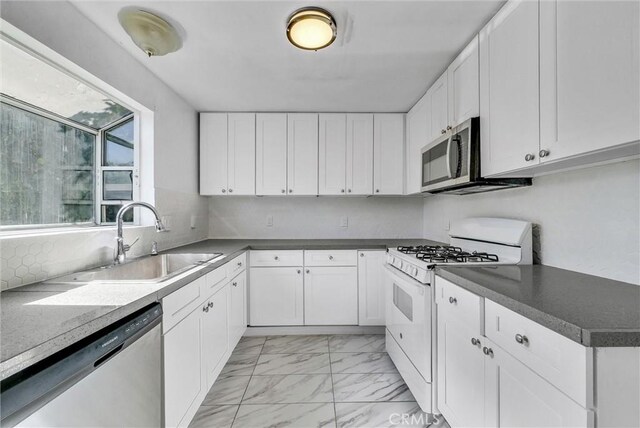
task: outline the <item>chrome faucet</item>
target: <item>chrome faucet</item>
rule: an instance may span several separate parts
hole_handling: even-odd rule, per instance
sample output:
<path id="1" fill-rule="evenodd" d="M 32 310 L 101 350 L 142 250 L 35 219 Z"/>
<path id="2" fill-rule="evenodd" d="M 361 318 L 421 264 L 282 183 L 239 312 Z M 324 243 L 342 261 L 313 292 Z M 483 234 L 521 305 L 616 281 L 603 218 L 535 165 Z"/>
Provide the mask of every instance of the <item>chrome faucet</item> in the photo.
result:
<path id="1" fill-rule="evenodd" d="M 126 262 L 126 252 L 130 250 L 131 246 L 124 243 L 123 232 L 123 216 L 126 211 L 136 206 L 145 207 L 152 211 L 156 219 L 156 231 L 161 232 L 165 230 L 165 228 L 156 209 L 153 205 L 143 202 L 130 202 L 130 203 L 123 205 L 118 212 L 116 216 L 117 230 L 117 238 L 116 253 L 114 259 L 114 264 L 120 264 Z"/>

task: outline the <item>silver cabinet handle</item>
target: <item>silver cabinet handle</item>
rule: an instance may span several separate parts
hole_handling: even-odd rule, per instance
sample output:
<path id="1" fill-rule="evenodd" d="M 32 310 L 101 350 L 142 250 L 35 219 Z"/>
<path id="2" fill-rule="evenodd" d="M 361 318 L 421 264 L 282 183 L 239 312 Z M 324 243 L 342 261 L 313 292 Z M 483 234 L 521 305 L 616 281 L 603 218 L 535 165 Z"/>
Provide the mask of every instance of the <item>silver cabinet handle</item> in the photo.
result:
<path id="1" fill-rule="evenodd" d="M 309 274 L 310 272 L 309 268 L 308 270 L 307 268 L 306 273 Z"/>
<path id="2" fill-rule="evenodd" d="M 209 309 L 208 305 L 205 305 L 202 310 L 204 311 L 202 312 L 208 312 L 209 310 Z"/>
<path id="3" fill-rule="evenodd" d="M 242 266 L 242 262 L 238 262 L 237 265 L 238 266 Z"/>
<path id="4" fill-rule="evenodd" d="M 401 333 L 399 335 L 401 340 L 402 338 L 403 340 L 403 334 Z"/>
<path id="5" fill-rule="evenodd" d="M 539 151 L 539 155 L 542 159 L 550 154 L 549 150 L 543 149 Z"/>
<path id="6" fill-rule="evenodd" d="M 445 134 L 446 132 L 445 128 L 444 130 L 443 128 L 441 131 L 441 134 Z"/>
<path id="7" fill-rule="evenodd" d="M 210 308 L 213 308 L 214 304 L 211 302 L 209 302 L 207 306 Z"/>
<path id="8" fill-rule="evenodd" d="M 527 336 L 519 334 L 516 334 L 515 337 L 516 342 L 520 344 L 527 345 L 529 344 L 529 340 Z"/>
<path id="9" fill-rule="evenodd" d="M 292 193 L 293 191 L 293 189 L 289 189 L 289 193 Z"/>
<path id="10" fill-rule="evenodd" d="M 449 303 L 454 304 L 458 303 L 457 302 L 457 298 L 453 297 L 450 297 L 449 299 Z"/>
<path id="11" fill-rule="evenodd" d="M 360 257 L 364 257 L 364 253 L 360 253 Z"/>
<path id="12" fill-rule="evenodd" d="M 285 189 L 283 189 L 282 188 L 281 193 L 285 194 L 283 193 L 286 193 Z"/>
<path id="13" fill-rule="evenodd" d="M 485 355 L 493 357 L 494 354 L 492 349 L 491 348 L 483 347 L 483 352 Z"/>
<path id="14" fill-rule="evenodd" d="M 275 255 L 274 260 L 278 261 L 276 260 L 279 260 L 279 258 L 280 257 L 276 256 Z"/>
<path id="15" fill-rule="evenodd" d="M 226 193 L 226 189 L 222 189 L 222 193 Z"/>
<path id="16" fill-rule="evenodd" d="M 341 193 L 345 193 L 345 189 L 341 189 Z"/>
<path id="17" fill-rule="evenodd" d="M 348 193 L 351 193 L 353 191 L 350 189 L 348 189 Z"/>
<path id="18" fill-rule="evenodd" d="M 378 193 L 381 191 L 378 189 L 376 189 L 375 192 Z"/>
<path id="19" fill-rule="evenodd" d="M 238 283 L 237 282 L 233 282 L 232 285 L 232 286 L 237 287 Z"/>
<path id="20" fill-rule="evenodd" d="M 335 258 L 331 255 L 329 255 L 329 260 L 333 260 Z"/>
<path id="21" fill-rule="evenodd" d="M 229 190 L 228 188 L 229 193 L 232 193 L 233 191 L 234 190 L 230 188 Z"/>
<path id="22" fill-rule="evenodd" d="M 451 130 L 452 128 L 449 124 L 446 128 L 446 130 Z"/>
<path id="23" fill-rule="evenodd" d="M 531 153 L 529 153 L 525 155 L 525 161 L 529 162 L 530 161 L 534 160 L 535 158 L 535 154 Z"/>
<path id="24" fill-rule="evenodd" d="M 481 344 L 480 340 L 475 338 L 472 338 L 471 341 L 472 345 L 476 346 L 480 346 Z"/>
<path id="25" fill-rule="evenodd" d="M 300 274 L 301 272 L 301 271 L 299 268 L 297 271 L 297 274 Z"/>

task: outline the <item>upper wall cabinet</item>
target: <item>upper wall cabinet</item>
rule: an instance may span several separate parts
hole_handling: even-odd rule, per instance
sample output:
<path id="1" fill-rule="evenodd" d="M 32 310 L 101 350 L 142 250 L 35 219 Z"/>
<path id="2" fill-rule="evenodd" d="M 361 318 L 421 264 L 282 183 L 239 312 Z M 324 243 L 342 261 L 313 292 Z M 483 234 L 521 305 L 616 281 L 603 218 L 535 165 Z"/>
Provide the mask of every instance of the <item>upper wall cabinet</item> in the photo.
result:
<path id="1" fill-rule="evenodd" d="M 452 63 L 448 68 L 447 72 L 448 94 L 448 112 L 449 126 L 454 127 L 471 118 L 479 116 L 479 70 L 478 35 L 465 48 Z"/>
<path id="2" fill-rule="evenodd" d="M 200 118 L 200 193 L 204 195 L 255 195 L 255 113 L 201 113 Z"/>
<path id="3" fill-rule="evenodd" d="M 371 195 L 373 191 L 373 183 L 374 141 L 373 133 L 374 131 L 374 118 L 373 114 L 346 114 L 346 130 L 347 128 L 346 141 L 346 185 L 348 194 L 361 195 Z"/>
<path id="4" fill-rule="evenodd" d="M 321 195 L 338 195 L 346 193 L 346 114 L 319 114 L 319 188 L 318 193 Z"/>
<path id="5" fill-rule="evenodd" d="M 402 195 L 404 186 L 404 114 L 374 114 L 374 195 Z"/>
<path id="6" fill-rule="evenodd" d="M 448 76 L 446 70 L 427 91 L 427 96 L 431 115 L 428 119 L 429 123 L 428 127 L 430 131 L 429 140 L 426 144 L 435 139 L 442 134 L 446 133 L 447 129 L 451 129 L 448 118 Z"/>
<path id="7" fill-rule="evenodd" d="M 417 194 L 421 192 L 422 169 L 422 158 L 421 153 L 422 149 L 429 141 L 431 134 L 429 121 L 431 113 L 429 100 L 426 93 L 414 106 L 407 114 L 406 119 L 407 144 L 406 151 L 406 194 Z"/>
<path id="8" fill-rule="evenodd" d="M 508 2 L 481 31 L 479 37 L 480 77 L 480 111 L 481 155 L 482 175 L 487 176 L 527 166 L 537 158 L 539 135 L 538 24 L 538 1 L 513 0 Z"/>
<path id="9" fill-rule="evenodd" d="M 256 195 L 282 195 L 287 193 L 287 113 L 262 113 L 256 115 Z"/>
<path id="10" fill-rule="evenodd" d="M 544 162 L 595 151 L 640 140 L 640 34 L 640 3 L 636 1 L 542 1 L 540 5 L 540 66 L 541 124 L 540 161 Z"/>
<path id="11" fill-rule="evenodd" d="M 288 119 L 288 132 L 287 136 L 288 146 L 288 161 L 287 170 L 288 194 L 293 195 L 317 195 L 318 191 L 318 114 L 300 113 L 292 113 L 287 115 Z"/>

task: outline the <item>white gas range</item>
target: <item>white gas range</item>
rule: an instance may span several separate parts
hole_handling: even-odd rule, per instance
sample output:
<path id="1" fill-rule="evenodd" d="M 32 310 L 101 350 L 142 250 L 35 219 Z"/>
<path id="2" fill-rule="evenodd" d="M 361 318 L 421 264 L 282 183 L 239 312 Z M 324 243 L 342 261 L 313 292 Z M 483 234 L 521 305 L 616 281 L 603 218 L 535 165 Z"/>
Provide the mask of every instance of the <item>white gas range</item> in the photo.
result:
<path id="1" fill-rule="evenodd" d="M 487 266 L 501 264 L 532 264 L 532 223 L 517 220 L 494 218 L 469 218 L 450 223 L 450 244 L 446 246 L 431 246 L 399 247 L 388 250 L 386 270 L 386 349 L 422 410 L 429 413 L 439 414 L 435 401 L 436 397 L 436 319 L 433 284 L 435 275 L 434 268 L 438 266 Z"/>

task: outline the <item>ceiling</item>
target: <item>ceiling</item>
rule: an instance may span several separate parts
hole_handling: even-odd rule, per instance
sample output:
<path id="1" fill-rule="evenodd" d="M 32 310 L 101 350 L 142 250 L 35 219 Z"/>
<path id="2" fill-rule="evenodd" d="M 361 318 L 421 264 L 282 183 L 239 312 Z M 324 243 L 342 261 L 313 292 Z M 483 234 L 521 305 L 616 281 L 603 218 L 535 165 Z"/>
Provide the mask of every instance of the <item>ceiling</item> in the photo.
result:
<path id="1" fill-rule="evenodd" d="M 438 1 L 288 1 L 138 1 L 134 3 L 118 1 L 92 1 L 72 0 L 76 7 L 184 98 L 198 111 L 278 111 L 407 112 L 456 55 L 502 4 L 504 0 Z M 136 5 L 169 18 L 184 36 L 183 49 L 166 56 L 149 58 L 135 46 L 118 22 L 117 15 L 120 8 Z M 324 7 L 335 16 L 338 29 L 338 37 L 332 46 L 317 52 L 302 51 L 289 44 L 285 35 L 286 18 L 296 9 L 310 5 Z"/>

